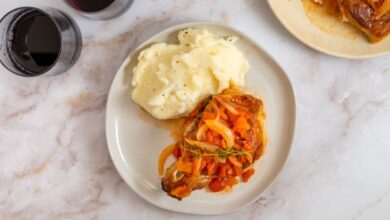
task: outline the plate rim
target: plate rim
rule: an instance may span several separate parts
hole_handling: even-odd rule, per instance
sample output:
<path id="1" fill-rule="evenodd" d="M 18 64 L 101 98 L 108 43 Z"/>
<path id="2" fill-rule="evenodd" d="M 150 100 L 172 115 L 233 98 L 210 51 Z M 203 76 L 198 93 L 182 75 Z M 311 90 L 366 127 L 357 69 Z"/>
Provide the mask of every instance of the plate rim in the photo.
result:
<path id="1" fill-rule="evenodd" d="M 331 56 L 355 60 L 360 60 L 378 57 L 388 55 L 390 54 L 390 50 L 373 54 L 366 54 L 356 55 L 348 53 L 344 53 L 330 50 L 328 50 L 325 48 L 320 47 L 313 43 L 304 39 L 304 37 L 299 34 L 294 28 L 287 24 L 285 20 L 281 18 L 281 16 L 277 11 L 276 7 L 273 2 L 275 2 L 275 0 L 267 0 L 267 2 L 272 12 L 277 19 L 288 32 L 302 43 L 307 46 L 317 51 Z M 298 0 L 301 1 L 303 0 Z"/>
<path id="2" fill-rule="evenodd" d="M 125 58 L 117 70 L 111 83 L 106 103 L 105 124 L 105 132 L 107 147 L 109 151 L 110 157 L 118 173 L 127 186 L 141 198 L 156 207 L 167 210 L 179 213 L 203 216 L 209 215 L 214 216 L 228 214 L 236 212 L 250 205 L 256 201 L 273 185 L 284 169 L 295 141 L 295 134 L 297 122 L 296 123 L 297 115 L 296 96 L 293 84 L 289 76 L 286 72 L 273 56 L 271 55 L 253 39 L 246 34 L 234 27 L 220 22 L 204 20 L 206 21 L 199 21 L 185 22 L 170 26 L 152 35 L 132 50 Z M 176 209 L 172 209 L 168 207 L 163 207 L 149 199 L 145 196 L 137 191 L 124 177 L 119 165 L 120 161 L 114 160 L 113 151 L 116 144 L 111 142 L 109 136 L 109 116 L 111 112 L 109 106 L 112 100 L 114 85 L 120 75 L 119 71 L 137 51 L 147 45 L 150 41 L 152 39 L 161 34 L 188 27 L 200 26 L 203 25 L 213 25 L 228 29 L 236 33 L 245 38 L 253 44 L 267 56 L 268 56 L 276 67 L 280 69 L 286 81 L 288 87 L 291 93 L 292 100 L 289 100 L 293 109 L 291 127 L 291 137 L 288 141 L 288 148 L 286 151 L 286 157 L 284 161 L 282 161 L 280 169 L 265 189 L 251 200 L 240 205 L 234 209 L 210 213 L 202 212 L 191 212 L 180 210 L 180 208 Z"/>

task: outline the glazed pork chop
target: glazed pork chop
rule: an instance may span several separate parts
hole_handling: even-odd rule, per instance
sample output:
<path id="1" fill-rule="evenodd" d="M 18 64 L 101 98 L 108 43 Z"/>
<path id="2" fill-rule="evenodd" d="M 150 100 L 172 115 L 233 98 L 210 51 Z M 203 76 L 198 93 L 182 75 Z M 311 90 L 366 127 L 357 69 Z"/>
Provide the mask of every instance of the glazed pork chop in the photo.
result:
<path id="1" fill-rule="evenodd" d="M 374 43 L 379 41 L 386 37 L 390 32 L 390 0 L 312 0 L 315 2 L 320 4 L 324 6 L 330 14 L 338 16 L 342 21 L 348 22 L 352 24 L 366 34 L 369 39 Z"/>
<path id="2" fill-rule="evenodd" d="M 193 190 L 200 189 L 206 187 L 213 192 L 223 191 L 226 188 L 230 188 L 241 180 L 246 183 L 254 172 L 253 163 L 260 158 L 264 151 L 266 140 L 263 122 L 265 115 L 263 108 L 263 102 L 253 96 L 245 94 L 236 89 L 228 89 L 217 95 L 208 98 L 202 101 L 198 106 L 187 118 L 183 128 L 182 139 L 175 144 L 165 149 L 160 156 L 160 163 L 159 171 L 161 176 L 164 172 L 164 164 L 166 159 L 169 155 L 173 155 L 176 160 L 166 171 L 161 181 L 163 190 L 169 195 L 179 200 L 190 195 Z"/>

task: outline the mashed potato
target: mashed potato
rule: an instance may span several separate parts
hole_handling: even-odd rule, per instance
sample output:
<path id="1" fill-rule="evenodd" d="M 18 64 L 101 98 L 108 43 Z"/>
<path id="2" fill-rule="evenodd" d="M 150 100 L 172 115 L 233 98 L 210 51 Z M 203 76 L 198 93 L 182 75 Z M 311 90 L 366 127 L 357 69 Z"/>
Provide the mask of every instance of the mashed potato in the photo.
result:
<path id="1" fill-rule="evenodd" d="M 244 86 L 245 82 L 245 76 L 249 68 L 249 63 L 239 49 L 232 44 L 239 39 L 235 37 L 221 38 L 203 29 L 187 29 L 180 32 L 178 36 L 179 44 L 175 44 L 157 43 L 142 51 L 139 56 L 137 65 L 133 71 L 134 73 L 132 83 L 133 88 L 132 95 L 132 99 L 157 119 L 168 119 L 177 118 L 187 114 L 194 109 L 201 100 L 210 95 L 216 94 L 227 88 L 232 84 L 239 86 Z"/>

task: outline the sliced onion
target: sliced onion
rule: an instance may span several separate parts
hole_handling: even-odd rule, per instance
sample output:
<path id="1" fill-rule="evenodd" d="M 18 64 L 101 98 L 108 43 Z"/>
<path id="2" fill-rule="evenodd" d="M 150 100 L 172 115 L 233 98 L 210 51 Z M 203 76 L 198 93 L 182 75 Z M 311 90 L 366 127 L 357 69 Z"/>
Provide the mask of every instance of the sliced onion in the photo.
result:
<path id="1" fill-rule="evenodd" d="M 216 100 L 224 107 L 230 112 L 235 115 L 238 115 L 239 113 L 237 109 L 230 103 L 222 99 L 216 97 Z"/>
<path id="2" fill-rule="evenodd" d="M 175 145 L 171 145 L 169 146 L 164 149 L 163 150 L 160 155 L 158 165 L 158 169 L 159 175 L 163 175 L 164 171 L 164 169 L 165 163 L 167 159 L 172 153 L 174 149 Z"/>
<path id="3" fill-rule="evenodd" d="M 185 137 L 186 143 L 187 141 L 190 145 L 194 145 L 200 147 L 204 150 L 212 151 L 212 152 L 216 151 L 219 147 L 206 142 L 205 142 L 190 140 L 186 138 Z"/>
<path id="4" fill-rule="evenodd" d="M 248 152 L 244 151 L 244 153 L 248 161 L 248 162 L 252 164 L 253 162 L 253 158 L 250 152 Z"/>
<path id="5" fill-rule="evenodd" d="M 211 105 L 214 110 L 215 111 L 217 115 L 215 119 L 215 120 L 219 120 L 220 118 L 220 111 L 215 102 L 211 102 Z"/>
<path id="6" fill-rule="evenodd" d="M 185 176 L 184 173 L 178 170 L 175 170 L 173 173 L 172 178 L 172 182 L 175 183 L 179 181 Z"/>
<path id="7" fill-rule="evenodd" d="M 228 160 L 233 166 L 238 167 L 240 167 L 241 169 L 242 165 L 237 159 L 235 156 L 230 156 L 229 158 L 228 156 Z"/>
<path id="8" fill-rule="evenodd" d="M 193 128 L 195 124 L 195 120 L 193 120 L 184 130 L 184 136 L 186 136 Z"/>
<path id="9" fill-rule="evenodd" d="M 213 130 L 218 133 L 224 138 L 226 142 L 227 148 L 231 148 L 234 144 L 234 136 L 232 131 L 224 124 L 219 121 L 211 120 L 205 120 L 206 125 L 212 130 Z"/>
<path id="10" fill-rule="evenodd" d="M 205 124 L 201 126 L 198 130 L 196 134 L 196 138 L 198 141 L 202 139 L 203 136 L 204 138 L 204 134 L 205 132 L 208 128 L 206 124 Z"/>
<path id="11" fill-rule="evenodd" d="M 243 170 L 242 173 L 244 173 L 253 168 L 253 164 L 251 164 Z"/>

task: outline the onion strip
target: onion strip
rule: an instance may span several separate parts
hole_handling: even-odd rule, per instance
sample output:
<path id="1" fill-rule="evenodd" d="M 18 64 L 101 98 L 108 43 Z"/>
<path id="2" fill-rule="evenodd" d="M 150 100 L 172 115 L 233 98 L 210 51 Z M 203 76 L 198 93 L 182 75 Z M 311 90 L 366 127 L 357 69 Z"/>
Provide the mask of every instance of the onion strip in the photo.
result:
<path id="1" fill-rule="evenodd" d="M 189 143 L 190 145 L 194 145 L 203 149 L 204 150 L 212 151 L 212 152 L 216 151 L 219 147 L 206 142 L 205 142 L 190 140 L 186 138 L 185 137 L 185 141 Z"/>
<path id="2" fill-rule="evenodd" d="M 251 164 L 243 170 L 242 173 L 244 173 L 253 168 L 253 164 Z"/>
<path id="3" fill-rule="evenodd" d="M 237 167 L 242 168 L 242 164 L 239 162 L 235 156 L 230 156 L 229 158 L 228 156 L 228 160 L 233 166 Z"/>
<path id="4" fill-rule="evenodd" d="M 184 131 L 184 135 L 186 135 L 193 129 L 195 124 L 195 120 L 193 120 L 189 125 L 185 127 Z"/>
<path id="5" fill-rule="evenodd" d="M 248 161 L 248 162 L 252 164 L 253 162 L 253 158 L 250 152 L 246 151 L 244 151 L 244 153 Z"/>
<path id="6" fill-rule="evenodd" d="M 239 113 L 238 111 L 232 104 L 225 101 L 219 98 L 215 98 L 217 101 L 231 113 L 235 115 L 238 115 Z"/>
<path id="7" fill-rule="evenodd" d="M 162 151 L 159 158 L 158 167 L 158 171 L 159 175 L 163 175 L 164 173 L 164 169 L 165 163 L 167 159 L 171 154 L 172 156 L 173 151 L 175 147 L 175 144 L 171 145 L 170 145 L 164 149 Z"/>
<path id="8" fill-rule="evenodd" d="M 220 118 L 220 111 L 216 104 L 214 103 L 216 102 L 211 102 L 211 105 L 214 110 L 215 111 L 217 116 L 216 116 L 215 120 L 219 120 Z"/>
<path id="9" fill-rule="evenodd" d="M 213 130 L 218 133 L 224 138 L 226 142 L 227 148 L 231 148 L 234 144 L 234 136 L 232 131 L 224 124 L 219 121 L 211 120 L 205 120 L 206 125 L 212 130 Z"/>
<path id="10" fill-rule="evenodd" d="M 208 128 L 206 124 L 205 124 L 201 126 L 198 130 L 196 134 L 196 138 L 199 142 L 204 136 L 205 131 L 208 129 Z"/>

